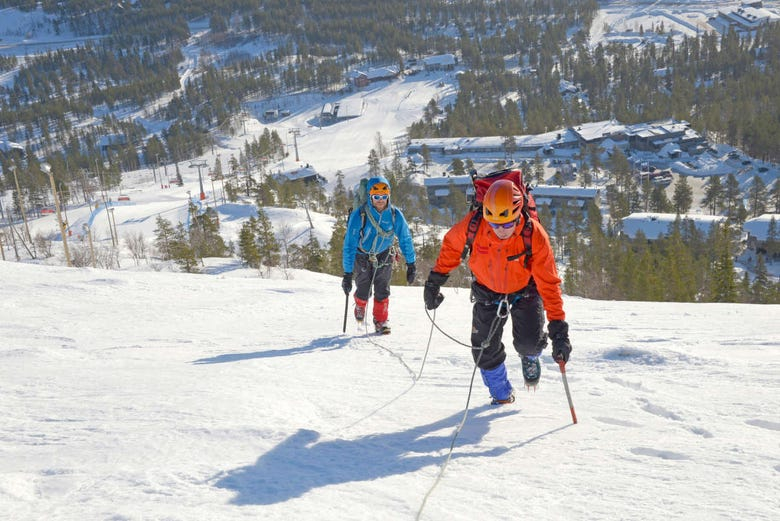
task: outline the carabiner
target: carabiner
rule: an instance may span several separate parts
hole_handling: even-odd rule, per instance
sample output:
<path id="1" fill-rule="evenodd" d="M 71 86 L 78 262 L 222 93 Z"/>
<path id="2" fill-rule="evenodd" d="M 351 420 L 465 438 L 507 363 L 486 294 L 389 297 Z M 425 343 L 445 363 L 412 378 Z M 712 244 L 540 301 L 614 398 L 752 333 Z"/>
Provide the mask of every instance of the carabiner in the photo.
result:
<path id="1" fill-rule="evenodd" d="M 496 312 L 498 317 L 502 319 L 507 317 L 509 314 L 510 305 L 508 301 L 508 296 L 504 294 L 503 298 L 498 303 L 497 311 Z"/>

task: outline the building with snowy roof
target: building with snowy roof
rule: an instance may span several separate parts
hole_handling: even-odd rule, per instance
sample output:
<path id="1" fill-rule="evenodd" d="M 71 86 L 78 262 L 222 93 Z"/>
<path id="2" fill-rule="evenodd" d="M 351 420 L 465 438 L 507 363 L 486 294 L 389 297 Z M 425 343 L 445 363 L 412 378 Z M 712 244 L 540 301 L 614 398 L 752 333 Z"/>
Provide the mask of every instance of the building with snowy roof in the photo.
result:
<path id="1" fill-rule="evenodd" d="M 457 58 L 454 54 L 449 53 L 445 54 L 437 55 L 423 58 L 423 65 L 425 69 L 430 71 L 439 70 L 450 70 L 454 69 L 458 62 Z"/>
<path id="2" fill-rule="evenodd" d="M 420 139 L 411 140 L 407 148 L 407 155 L 420 154 L 425 146 L 430 154 L 442 156 L 473 157 L 479 154 L 506 155 L 511 147 L 511 152 L 536 153 L 543 155 L 553 155 L 558 150 L 573 150 L 588 145 L 600 145 L 606 141 L 610 147 L 631 148 L 644 151 L 658 152 L 671 142 L 682 151 L 690 153 L 699 153 L 706 150 L 706 140 L 690 127 L 689 123 L 685 121 L 669 120 L 631 125 L 625 125 L 613 120 L 585 123 L 567 129 L 532 135 L 513 136 L 514 142 L 508 145 L 506 137 L 498 136 Z"/>
<path id="3" fill-rule="evenodd" d="M 539 185 L 532 188 L 532 193 L 538 209 L 546 204 L 555 217 L 558 210 L 565 206 L 570 208 L 575 207 L 582 211 L 583 215 L 587 214 L 587 207 L 589 203 L 600 204 L 601 190 L 594 188 L 585 188 L 562 186 Z M 447 176 L 427 178 L 423 181 L 431 205 L 439 208 L 447 206 L 447 200 L 452 190 L 460 190 L 470 202 L 475 194 L 471 176 L 467 175 L 460 176 Z"/>
<path id="4" fill-rule="evenodd" d="M 351 99 L 343 100 L 331 103 L 329 102 L 324 104 L 321 110 L 320 117 L 323 121 L 334 121 L 359 117 L 364 113 L 366 106 L 366 101 L 362 98 L 358 99 Z"/>
<path id="5" fill-rule="evenodd" d="M 321 185 L 327 184 L 327 179 L 318 173 L 315 168 L 308 164 L 298 167 L 285 171 L 280 171 L 271 175 L 271 177 L 280 182 L 301 181 L 305 183 L 318 183 Z"/>
<path id="6" fill-rule="evenodd" d="M 20 144 L 10 141 L 0 140 L 0 154 L 6 157 L 9 157 L 15 154 L 22 158 L 25 158 L 26 154 L 24 146 Z"/>
<path id="7" fill-rule="evenodd" d="M 668 236 L 671 227 L 678 217 L 684 221 L 689 221 L 693 223 L 697 230 L 705 234 L 709 234 L 713 225 L 724 224 L 727 218 L 723 216 L 688 214 L 681 215 L 669 213 L 653 213 L 637 212 L 629 215 L 621 220 L 622 226 L 622 233 L 632 239 L 635 239 L 640 233 L 649 241 Z"/>
<path id="8" fill-rule="evenodd" d="M 769 240 L 778 241 L 778 224 L 780 224 L 780 214 L 765 214 L 748 220 L 743 224 L 743 229 L 747 234 L 747 247 L 752 250 L 766 254 L 766 247 Z M 770 230 L 774 227 L 773 236 L 770 237 Z"/>
<path id="9" fill-rule="evenodd" d="M 755 2 L 748 4 L 742 4 L 740 7 L 736 8 L 718 10 L 718 14 L 709 24 L 720 28 L 721 32 L 725 33 L 728 29 L 732 28 L 742 32 L 754 32 L 762 26 L 780 21 L 780 15 L 774 12 L 762 7 L 760 2 Z"/>
<path id="10" fill-rule="evenodd" d="M 385 67 L 371 68 L 366 71 L 351 71 L 347 76 L 347 80 L 358 88 L 367 86 L 372 83 L 379 81 L 388 81 L 396 78 L 400 75 L 400 70 L 398 66 L 389 66 Z"/>

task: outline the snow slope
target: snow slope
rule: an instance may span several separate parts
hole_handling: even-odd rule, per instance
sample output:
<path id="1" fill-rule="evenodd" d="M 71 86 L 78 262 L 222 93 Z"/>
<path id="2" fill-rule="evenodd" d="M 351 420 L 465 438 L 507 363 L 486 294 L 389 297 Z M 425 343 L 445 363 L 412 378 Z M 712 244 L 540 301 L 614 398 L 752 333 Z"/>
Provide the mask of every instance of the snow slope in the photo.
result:
<path id="1" fill-rule="evenodd" d="M 260 279 L 242 270 L 216 276 L 61 268 L 0 261 L 0 383 L 0 511 L 7 520 L 224 520 L 247 519 L 286 520 L 501 520 L 729 519 L 775 520 L 780 507 L 780 337 L 779 306 L 606 302 L 567 298 L 566 305 L 574 350 L 567 372 L 579 423 L 573 426 L 557 368 L 546 354 L 540 388 L 533 394 L 521 390 L 512 406 L 492 407 L 478 376 L 469 395 L 473 366 L 468 349 L 434 331 L 423 308 L 421 287 L 394 287 L 391 303 L 392 336 L 365 336 L 351 319 L 342 335 L 344 300 L 337 277 L 295 271 L 290 280 Z M 447 298 L 434 316 L 439 327 L 459 341 L 468 340 L 470 308 L 467 291 L 444 288 Z M 511 381 L 521 387 L 519 359 L 511 355 L 508 361 Z M 437 482 L 455 435 L 452 458 Z"/>

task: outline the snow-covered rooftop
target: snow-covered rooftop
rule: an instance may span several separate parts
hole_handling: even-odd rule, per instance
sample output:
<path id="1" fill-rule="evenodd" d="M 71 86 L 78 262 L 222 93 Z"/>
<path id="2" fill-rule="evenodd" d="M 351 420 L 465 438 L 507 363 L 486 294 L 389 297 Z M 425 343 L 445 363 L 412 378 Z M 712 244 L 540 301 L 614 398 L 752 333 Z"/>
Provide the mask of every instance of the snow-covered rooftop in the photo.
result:
<path id="1" fill-rule="evenodd" d="M 760 216 L 746 221 L 743 226 L 743 229 L 750 235 L 761 241 L 767 241 L 770 222 L 774 219 L 776 227 L 780 222 L 780 214 L 764 214 Z"/>
<path id="2" fill-rule="evenodd" d="M 654 239 L 666 235 L 670 226 L 677 220 L 678 215 L 669 213 L 649 213 L 640 212 L 633 213 L 622 219 L 623 233 L 631 238 L 635 238 L 640 230 L 647 239 Z M 683 220 L 692 221 L 697 229 L 705 233 L 709 233 L 712 225 L 726 221 L 726 217 L 720 216 L 689 214 L 679 216 Z"/>

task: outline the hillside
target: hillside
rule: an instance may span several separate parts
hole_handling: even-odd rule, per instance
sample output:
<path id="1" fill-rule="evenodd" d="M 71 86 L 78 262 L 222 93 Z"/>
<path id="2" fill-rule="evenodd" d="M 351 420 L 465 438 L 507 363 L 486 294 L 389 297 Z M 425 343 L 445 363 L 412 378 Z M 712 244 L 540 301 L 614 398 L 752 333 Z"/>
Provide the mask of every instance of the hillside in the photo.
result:
<path id="1" fill-rule="evenodd" d="M 340 332 L 344 297 L 337 278 L 297 271 L 289 280 L 246 278 L 238 271 L 215 277 L 33 266 L 0 262 L 3 345 L 0 352 L 4 399 L 0 401 L 0 511 L 14 521 L 106 519 L 429 520 L 518 519 L 586 520 L 643 519 L 772 520 L 780 507 L 780 450 L 777 446 L 780 369 L 778 306 L 669 304 L 589 301 L 570 297 L 565 303 L 574 349 L 567 371 L 579 423 L 573 426 L 559 373 L 546 350 L 541 385 L 535 393 L 520 392 L 513 406 L 491 407 L 478 375 L 470 391 L 473 366 L 468 350 L 434 331 L 424 311 L 420 288 L 394 287 L 391 303 L 392 336 L 367 336 L 350 321 L 345 335 Z M 459 341 L 467 339 L 470 310 L 467 292 L 444 288 L 446 299 L 435 315 L 436 324 Z M 507 363 L 513 384 L 521 385 L 519 360 L 511 355 Z M 452 458 L 445 462 L 455 436 Z"/>

